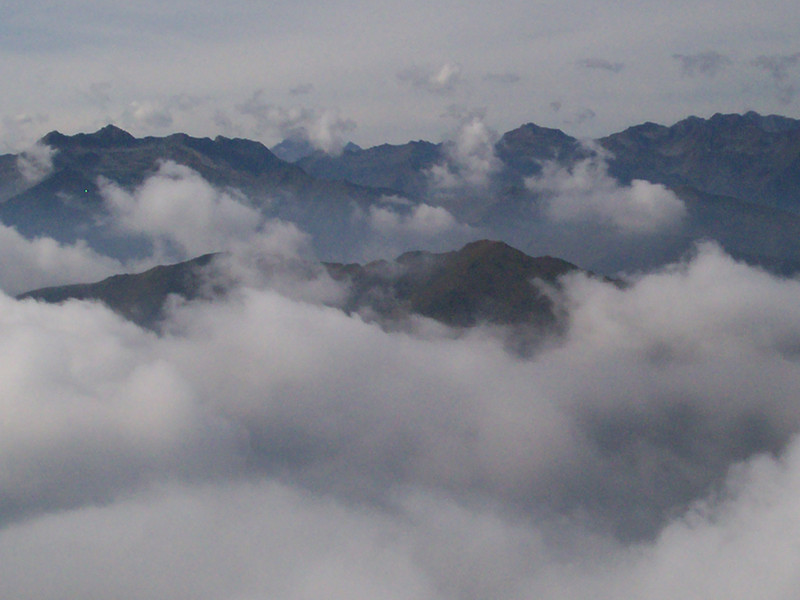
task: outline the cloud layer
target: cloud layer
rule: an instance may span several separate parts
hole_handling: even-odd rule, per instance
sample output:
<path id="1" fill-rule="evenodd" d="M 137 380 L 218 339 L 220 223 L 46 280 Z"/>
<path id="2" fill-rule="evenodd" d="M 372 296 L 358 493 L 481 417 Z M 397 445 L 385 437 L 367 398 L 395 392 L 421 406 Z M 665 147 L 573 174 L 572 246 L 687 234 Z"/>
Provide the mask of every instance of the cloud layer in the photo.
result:
<path id="1" fill-rule="evenodd" d="M 6 589 L 36 599 L 65 595 L 165 598 L 265 595 L 300 598 L 313 594 L 415 598 L 566 598 L 631 596 L 656 599 L 667 595 L 747 597 L 758 580 L 760 597 L 779 598 L 791 587 L 800 559 L 792 545 L 800 468 L 797 449 L 800 339 L 799 282 L 781 279 L 733 261 L 713 245 L 704 245 L 686 262 L 629 282 L 625 288 L 578 275 L 567 281 L 560 301 L 571 314 L 567 332 L 524 360 L 509 353 L 495 332 L 480 327 L 459 336 L 431 326 L 421 335 L 388 331 L 320 303 L 319 295 L 290 293 L 268 280 L 252 281 L 222 301 L 174 306 L 161 337 L 141 330 L 97 304 L 76 302 L 55 306 L 0 297 L 0 353 L 3 357 L 2 485 L 0 489 L 0 573 Z"/>

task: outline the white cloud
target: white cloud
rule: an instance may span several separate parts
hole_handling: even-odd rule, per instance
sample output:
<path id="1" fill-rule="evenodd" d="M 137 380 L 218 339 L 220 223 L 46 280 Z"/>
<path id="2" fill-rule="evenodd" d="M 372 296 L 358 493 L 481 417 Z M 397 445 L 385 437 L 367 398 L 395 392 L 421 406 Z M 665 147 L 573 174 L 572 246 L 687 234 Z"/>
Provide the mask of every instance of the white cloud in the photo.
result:
<path id="1" fill-rule="evenodd" d="M 649 233 L 671 227 L 680 222 L 685 213 L 685 205 L 673 192 L 662 185 L 642 180 L 633 180 L 628 186 L 621 185 L 608 174 L 606 157 L 601 150 L 593 148 L 594 155 L 566 168 L 554 163 L 546 163 L 540 175 L 526 179 L 527 188 L 544 196 L 547 216 L 554 221 L 596 222 L 602 225 L 614 227 L 626 232 L 639 233 Z"/>
<path id="2" fill-rule="evenodd" d="M 173 123 L 173 117 L 169 108 L 150 101 L 141 102 L 133 101 L 123 116 L 123 122 L 137 126 L 149 130 L 162 130 L 170 127 Z"/>
<path id="3" fill-rule="evenodd" d="M 41 238 L 27 239 L 11 227 L 0 225 L 0 254 L 4 257 L 0 269 L 0 289 L 9 294 L 17 294 L 43 287 L 98 280 L 122 271 L 123 267 L 118 261 L 98 254 L 82 241 L 72 244 L 62 244 L 50 238 Z"/>
<path id="4" fill-rule="evenodd" d="M 445 161 L 431 168 L 429 173 L 433 187 L 444 190 L 462 187 L 482 187 L 487 185 L 491 176 L 501 168 L 502 164 L 495 152 L 495 145 L 499 137 L 496 132 L 486 125 L 484 117 L 481 113 L 473 113 L 462 118 L 459 128 L 449 141 L 444 143 Z"/>
<path id="5" fill-rule="evenodd" d="M 110 181 L 101 181 L 101 191 L 112 214 L 113 226 L 125 232 L 149 236 L 157 243 L 156 253 L 158 257 L 172 257 L 176 259 L 187 259 L 206 253 L 230 250 L 234 244 L 247 244 L 258 236 L 264 224 L 264 219 L 258 210 L 248 205 L 243 198 L 215 189 L 196 172 L 185 166 L 168 161 L 161 164 L 158 171 L 133 192 L 129 192 Z"/>
<path id="6" fill-rule="evenodd" d="M 469 230 L 468 226 L 460 224 L 445 208 L 422 204 L 413 207 L 409 214 L 402 215 L 389 208 L 374 206 L 370 207 L 368 219 L 370 227 L 378 231 L 381 235 L 388 236 L 399 234 L 408 234 L 425 237 L 439 235 L 460 229 Z"/>
<path id="7" fill-rule="evenodd" d="M 53 168 L 53 157 L 56 152 L 56 150 L 42 143 L 37 143 L 17 156 L 17 166 L 24 178 L 31 184 L 37 183 L 52 172 Z"/>
<path id="8" fill-rule="evenodd" d="M 363 260 L 369 261 L 378 258 L 393 259 L 404 252 L 412 250 L 445 251 L 458 247 L 480 236 L 480 230 L 460 221 L 443 206 L 436 206 L 424 203 L 415 204 L 401 197 L 392 196 L 382 198 L 380 203 L 369 207 L 368 211 L 356 215 L 355 222 L 366 225 L 361 253 Z"/>
<path id="9" fill-rule="evenodd" d="M 0 297 L 0 351 L 3 383 L 0 458 L 9 468 L 0 473 L 0 577 L 7 592 L 37 600 L 61 595 L 148 598 L 277 596 L 299 599 L 323 590 L 337 597 L 462 598 L 475 597 L 636 598 L 748 596 L 758 580 L 760 597 L 776 600 L 792 589 L 800 560 L 794 542 L 800 468 L 794 435 L 799 427 L 800 320 L 798 281 L 777 278 L 733 261 L 713 246 L 702 246 L 692 260 L 619 287 L 579 275 L 567 281 L 564 294 L 572 315 L 566 338 L 522 361 L 481 329 L 458 339 L 387 332 L 336 310 L 267 289 L 243 289 L 225 302 L 178 305 L 163 336 L 148 334 L 92 303 L 50 306 Z M 783 456 L 777 459 L 753 455 L 768 450 Z M 727 491 L 716 498 L 710 491 L 725 483 Z"/>
<path id="10" fill-rule="evenodd" d="M 41 129 L 46 126 L 49 120 L 47 116 L 43 114 L 32 115 L 27 113 L 23 113 L 12 116 L 4 116 L 0 124 L 0 142 L 5 149 L 10 152 L 21 152 L 29 149 L 35 146 L 39 137 L 44 133 Z"/>
<path id="11" fill-rule="evenodd" d="M 357 126 L 354 120 L 342 117 L 338 110 L 326 108 L 309 108 L 298 106 L 286 108 L 264 101 L 264 90 L 257 90 L 248 100 L 236 107 L 238 112 L 255 120 L 256 128 L 259 133 L 267 133 L 284 139 L 288 138 L 304 140 L 326 153 L 338 154 L 348 141 L 345 136 L 355 130 Z"/>

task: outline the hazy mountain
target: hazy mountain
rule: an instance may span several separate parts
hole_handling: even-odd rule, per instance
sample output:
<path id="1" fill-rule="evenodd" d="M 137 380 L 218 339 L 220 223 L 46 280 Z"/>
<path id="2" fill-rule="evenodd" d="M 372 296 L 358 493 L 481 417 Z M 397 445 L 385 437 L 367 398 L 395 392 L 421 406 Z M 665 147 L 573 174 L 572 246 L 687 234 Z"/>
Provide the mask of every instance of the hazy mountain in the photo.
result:
<path id="1" fill-rule="evenodd" d="M 389 189 L 396 193 L 413 198 L 424 196 L 428 186 L 428 178 L 427 171 L 442 160 L 442 145 L 421 140 L 399 145 L 385 144 L 366 149 L 348 149 L 336 157 L 318 151 L 299 160 L 297 164 L 313 176 L 332 181 L 348 181 L 366 186 Z"/>
<path id="2" fill-rule="evenodd" d="M 749 111 L 745 114 L 716 114 L 709 119 L 690 117 L 668 127 L 651 123 L 642 124 L 599 140 L 602 145 L 613 153 L 610 165 L 611 173 L 624 181 L 636 178 L 664 184 L 671 187 L 688 186 L 701 192 L 726 196 L 757 204 L 762 204 L 800 212 L 800 121 L 773 115 L 767 117 Z"/>
<path id="3" fill-rule="evenodd" d="M 276 156 L 285 161 L 293 163 L 315 154 L 319 156 L 332 156 L 318 149 L 306 139 L 288 138 L 269 149 L 276 155 Z M 352 142 L 348 142 L 342 149 L 341 153 L 358 152 L 362 150 L 358 145 Z"/>
<path id="4" fill-rule="evenodd" d="M 297 161 L 315 152 L 315 147 L 309 141 L 302 139 L 287 138 L 278 144 L 269 149 L 282 160 L 292 163 Z"/>
<path id="5" fill-rule="evenodd" d="M 43 178 L 20 189 L 20 177 L 5 177 L 0 189 L 14 190 L 0 206 L 0 219 L 30 237 L 45 235 L 61 241 L 84 239 L 108 253 L 117 254 L 112 232 L 100 225 L 106 213 L 98 182 L 105 179 L 131 190 L 156 173 L 163 161 L 171 161 L 189 167 L 214 186 L 244 194 L 252 204 L 270 216 L 302 221 L 308 230 L 322 238 L 337 236 L 336 218 L 346 220 L 353 206 L 371 203 L 381 193 L 349 183 L 320 182 L 298 167 L 281 160 L 261 143 L 243 139 L 232 139 L 219 136 L 214 139 L 192 137 L 185 134 L 174 134 L 163 138 L 151 137 L 138 139 L 111 124 L 94 133 L 67 136 L 55 131 L 43 136 L 41 143 L 53 150 L 51 170 Z M 10 165 L 13 157 L 5 156 L 0 163 L 0 175 L 16 170 Z"/>
<path id="6" fill-rule="evenodd" d="M 363 262 L 386 256 L 377 251 L 388 239 L 395 253 L 414 248 L 437 251 L 483 237 L 502 240 L 531 255 L 553 254 L 590 270 L 608 273 L 651 269 L 681 258 L 698 240 L 715 239 L 732 255 L 783 273 L 796 272 L 800 263 L 800 120 L 749 113 L 742 115 L 715 115 L 709 119 L 691 117 L 669 127 L 648 122 L 593 142 L 580 141 L 560 131 L 528 123 L 501 136 L 489 156 L 468 154 L 476 148 L 420 141 L 362 149 L 350 144 L 337 157 L 286 142 L 275 147 L 287 157 L 305 155 L 292 165 L 259 143 L 245 139 L 196 138 L 183 134 L 138 139 L 111 125 L 93 133 L 68 136 L 52 131 L 41 142 L 52 150 L 52 168 L 36 180 L 23 177 L 19 156 L 0 156 L 0 219 L 29 237 L 48 236 L 68 243 L 82 238 L 105 254 L 120 256 L 147 253 L 147 240 L 122 236 L 114 229 L 100 185 L 107 180 L 132 191 L 155 174 L 164 160 L 187 166 L 219 190 L 229 190 L 268 217 L 290 222 L 309 235 L 320 261 Z M 604 209 L 630 192 L 635 181 L 651 182 L 636 201 L 645 207 L 664 185 L 684 203 L 684 217 L 666 227 L 644 227 L 631 231 L 617 225 L 626 208 Z M 572 204 L 565 220 L 552 205 L 560 199 Z M 556 191 L 541 190 L 542 180 Z M 587 213 L 575 215 L 582 202 Z M 605 196 L 590 195 L 600 188 Z"/>

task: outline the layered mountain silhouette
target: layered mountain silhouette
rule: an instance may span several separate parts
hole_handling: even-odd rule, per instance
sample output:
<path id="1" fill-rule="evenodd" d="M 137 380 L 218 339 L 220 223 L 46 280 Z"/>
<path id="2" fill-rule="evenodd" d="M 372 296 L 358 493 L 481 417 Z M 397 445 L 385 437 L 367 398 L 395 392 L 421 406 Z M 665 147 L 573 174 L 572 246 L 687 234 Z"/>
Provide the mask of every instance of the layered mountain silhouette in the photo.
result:
<path id="1" fill-rule="evenodd" d="M 778 116 L 762 116 L 752 111 L 745 114 L 715 115 L 709 119 L 690 117 L 670 127 L 649 123 L 637 126 L 599 140 L 600 144 L 611 152 L 610 171 L 622 180 L 645 179 L 675 188 L 689 187 L 698 192 L 728 197 L 760 205 L 773 206 L 796 213 L 800 212 L 800 121 Z"/>
<path id="2" fill-rule="evenodd" d="M 715 240 L 735 257 L 785 274 L 800 271 L 800 121 L 773 115 L 750 114 L 716 115 L 708 119 L 689 117 L 669 127 L 648 122 L 591 142 L 530 123 L 503 134 L 493 148 L 492 167 L 481 184 L 442 188 L 434 173 L 449 169 L 458 177 L 460 165 L 453 165 L 453 143 L 415 141 L 400 145 L 381 145 L 364 149 L 351 145 L 335 157 L 294 142 L 281 144 L 275 151 L 295 162 L 284 160 L 257 141 L 225 138 L 196 138 L 183 134 L 139 139 L 112 125 L 90 134 L 65 135 L 53 131 L 40 141 L 52 150 L 52 169 L 33 181 L 23 176 L 19 155 L 0 156 L 0 220 L 29 237 L 48 236 L 67 243 L 82 239 L 101 252 L 121 258 L 144 252 L 140 242 L 119 235 L 110 221 L 100 182 L 109 181 L 131 191 L 154 174 L 164 160 L 188 166 L 220 190 L 234 190 L 266 216 L 290 222 L 310 235 L 319 259 L 331 262 L 364 262 L 376 257 L 366 253 L 386 231 L 374 231 L 374 210 L 389 211 L 397 223 L 411 223 L 415 208 L 424 204 L 444 208 L 461 227 L 461 238 L 450 242 L 445 230 L 423 239 L 407 226 L 392 248 L 433 250 L 462 244 L 467 227 L 472 238 L 500 239 L 530 255 L 556 255 L 590 270 L 607 273 L 653 269 L 682 257 L 698 240 Z M 663 185 L 677 195 L 686 207 L 684 219 L 670 227 L 644 233 L 624 231 L 592 218 L 568 223 L 551 219 L 547 196 L 529 183 L 554 165 L 569 175 L 585 160 L 597 156 L 621 190 L 637 180 Z"/>
<path id="3" fill-rule="evenodd" d="M 468 327 L 483 323 L 502 325 L 524 325 L 542 331 L 556 326 L 561 316 L 549 292 L 560 288 L 559 277 L 580 270 L 574 265 L 553 257 L 530 257 L 502 242 L 482 240 L 468 244 L 459 250 L 445 253 L 415 252 L 405 253 L 393 261 L 379 261 L 363 265 L 357 264 L 323 263 L 321 268 L 346 289 L 345 299 L 338 307 L 349 313 L 357 312 L 387 322 L 397 322 L 414 315 L 425 316 L 455 327 Z M 236 279 L 222 278 L 216 260 L 223 259 L 225 255 L 205 255 L 190 261 L 154 268 L 142 273 L 116 275 L 98 282 L 52 287 L 31 291 L 18 296 L 53 303 L 71 300 L 93 300 L 102 302 L 124 317 L 144 327 L 158 329 L 170 297 L 189 301 L 201 299 L 209 300 L 229 292 L 237 285 Z M 293 269 L 292 277 L 318 277 L 321 269 Z"/>
<path id="4" fill-rule="evenodd" d="M 161 138 L 149 137 L 138 139 L 111 124 L 93 133 L 67 136 L 55 131 L 43 137 L 40 143 L 54 150 L 52 170 L 42 179 L 26 187 L 18 169 L 14 173 L 12 156 L 0 157 L 0 175 L 9 174 L 0 190 L 5 192 L 0 209 L 0 220 L 30 237 L 45 235 L 66 243 L 84 238 L 107 253 L 126 254 L 115 250 L 121 245 L 112 243 L 114 235 L 110 228 L 100 226 L 107 216 L 99 185 L 102 180 L 108 180 L 127 189 L 133 189 L 155 173 L 163 162 L 172 161 L 193 169 L 212 185 L 246 195 L 250 202 L 275 217 L 302 221 L 309 231 L 323 238 L 334 236 L 337 213 L 349 213 L 353 205 L 367 206 L 383 193 L 346 182 L 324 182 L 310 176 L 299 167 L 280 159 L 260 143 L 244 139 L 232 139 L 219 136 L 213 139 L 176 134 Z"/>
<path id="5" fill-rule="evenodd" d="M 164 316 L 165 308 L 170 297 L 175 297 L 187 301 L 203 298 L 212 299 L 216 293 L 225 293 L 220 289 L 214 289 L 213 284 L 209 285 L 208 270 L 216 255 L 209 254 L 177 264 L 159 266 L 140 273 L 115 275 L 95 283 L 81 283 L 43 288 L 18 295 L 19 299 L 31 298 L 49 303 L 58 303 L 75 300 L 100 301 L 126 319 L 146 328 L 157 329 Z"/>

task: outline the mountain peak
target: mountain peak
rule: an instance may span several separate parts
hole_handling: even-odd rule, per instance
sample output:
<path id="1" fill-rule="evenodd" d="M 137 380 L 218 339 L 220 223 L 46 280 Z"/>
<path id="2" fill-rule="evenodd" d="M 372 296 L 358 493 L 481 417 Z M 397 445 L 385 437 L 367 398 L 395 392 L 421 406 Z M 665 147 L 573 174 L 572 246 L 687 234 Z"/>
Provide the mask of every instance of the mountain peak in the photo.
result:
<path id="1" fill-rule="evenodd" d="M 120 145 L 135 140 L 134 136 L 122 129 L 112 124 L 109 124 L 88 136 L 99 142 L 110 144 Z"/>
<path id="2" fill-rule="evenodd" d="M 112 124 L 109 124 L 93 133 L 88 134 L 84 133 L 79 133 L 71 136 L 65 135 L 57 131 L 53 131 L 45 135 L 41 141 L 46 145 L 57 148 L 62 148 L 80 146 L 98 148 L 106 148 L 123 146 L 129 146 L 137 141 L 135 137 L 126 131 Z"/>

